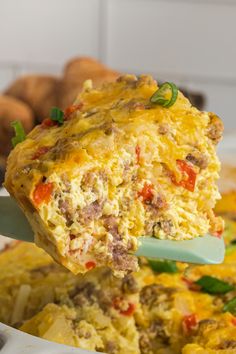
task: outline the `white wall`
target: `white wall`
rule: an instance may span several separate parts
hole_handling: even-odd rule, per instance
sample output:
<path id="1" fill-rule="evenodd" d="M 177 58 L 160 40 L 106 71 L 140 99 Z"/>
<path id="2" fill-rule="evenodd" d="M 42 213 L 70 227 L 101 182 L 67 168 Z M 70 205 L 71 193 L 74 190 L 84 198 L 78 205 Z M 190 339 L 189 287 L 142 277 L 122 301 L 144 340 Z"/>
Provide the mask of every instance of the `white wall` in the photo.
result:
<path id="1" fill-rule="evenodd" d="M 207 97 L 207 109 L 212 110 L 219 114 L 225 121 L 226 130 L 236 129 L 235 105 L 236 91 L 236 0 L 71 0 L 0 0 L 0 89 L 6 85 L 18 74 L 35 71 L 58 73 L 66 59 L 79 54 L 94 56 L 118 70 L 137 73 L 146 72 L 152 73 L 160 80 L 171 80 L 183 86 L 204 92 Z"/>
<path id="2" fill-rule="evenodd" d="M 79 54 L 84 54 L 98 57 L 99 51 L 99 42 L 100 34 L 98 30 L 99 26 L 99 10 L 100 0 L 4 0 L 0 0 L 0 88 L 2 88 L 16 75 L 28 72 L 47 72 L 56 73 L 60 72 L 63 63 L 70 58 Z"/>

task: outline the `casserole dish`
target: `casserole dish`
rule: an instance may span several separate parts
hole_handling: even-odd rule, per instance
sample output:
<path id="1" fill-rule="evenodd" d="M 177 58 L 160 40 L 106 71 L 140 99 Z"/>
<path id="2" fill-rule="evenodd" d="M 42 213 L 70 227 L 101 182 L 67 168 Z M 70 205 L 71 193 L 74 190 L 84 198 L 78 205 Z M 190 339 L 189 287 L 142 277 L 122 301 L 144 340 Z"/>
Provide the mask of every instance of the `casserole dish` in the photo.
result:
<path id="1" fill-rule="evenodd" d="M 55 343 L 44 340 L 30 335 L 0 323 L 0 350 L 1 354 L 45 354 L 43 353 L 52 354 L 86 354 L 93 353 L 90 351 L 84 350 Z"/>

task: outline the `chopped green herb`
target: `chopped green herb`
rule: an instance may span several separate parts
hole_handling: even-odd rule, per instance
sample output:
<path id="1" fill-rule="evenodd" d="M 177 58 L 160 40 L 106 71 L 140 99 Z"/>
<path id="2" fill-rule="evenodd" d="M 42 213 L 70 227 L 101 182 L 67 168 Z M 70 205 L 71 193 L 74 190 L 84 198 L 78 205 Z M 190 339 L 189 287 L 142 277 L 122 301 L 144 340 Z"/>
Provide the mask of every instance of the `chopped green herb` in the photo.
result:
<path id="1" fill-rule="evenodd" d="M 225 304 L 223 308 L 223 312 L 229 312 L 233 314 L 234 315 L 236 315 L 236 296 L 230 300 L 226 303 Z"/>
<path id="2" fill-rule="evenodd" d="M 195 282 L 196 284 L 200 285 L 202 291 L 203 291 L 210 294 L 223 294 L 228 292 L 234 289 L 234 286 L 226 282 L 214 277 L 209 276 L 205 275 L 207 276 L 202 276 L 200 279 Z"/>
<path id="3" fill-rule="evenodd" d="M 51 120 L 55 121 L 60 125 L 62 125 L 64 121 L 64 112 L 60 110 L 60 109 L 56 107 L 52 107 L 51 109 L 50 116 Z"/>
<path id="4" fill-rule="evenodd" d="M 178 96 L 178 90 L 177 86 L 173 83 L 169 82 L 164 82 L 160 87 L 151 97 L 150 100 L 151 102 L 162 106 L 168 108 L 170 107 L 175 103 Z M 171 95 L 168 99 L 165 95 L 169 92 L 167 91 L 171 91 Z"/>
<path id="5" fill-rule="evenodd" d="M 158 260 L 148 260 L 149 265 L 154 272 L 159 273 L 163 272 L 166 273 L 174 273 L 178 272 L 178 269 L 175 261 L 171 261 L 165 260 L 166 261 Z"/>
<path id="6" fill-rule="evenodd" d="M 13 121 L 11 124 L 15 131 L 15 137 L 12 138 L 12 144 L 14 148 L 18 143 L 19 143 L 25 140 L 26 137 L 24 129 L 21 122 L 19 121 Z"/>

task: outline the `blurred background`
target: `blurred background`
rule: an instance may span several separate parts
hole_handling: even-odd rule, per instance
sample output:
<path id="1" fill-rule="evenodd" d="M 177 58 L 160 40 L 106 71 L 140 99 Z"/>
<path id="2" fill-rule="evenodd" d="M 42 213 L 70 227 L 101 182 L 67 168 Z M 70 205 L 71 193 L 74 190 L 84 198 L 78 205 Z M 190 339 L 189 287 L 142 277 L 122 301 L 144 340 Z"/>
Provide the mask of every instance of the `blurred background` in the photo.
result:
<path id="1" fill-rule="evenodd" d="M 150 73 L 159 81 L 173 81 L 183 89 L 193 103 L 202 109 L 213 111 L 223 119 L 226 133 L 236 130 L 235 104 L 236 98 L 236 0 L 58 0 L 0 0 L 0 93 L 0 162 L 8 154 L 10 147 L 9 138 L 13 133 L 9 123 L 13 119 L 20 118 L 28 132 L 35 123 L 45 118 L 51 105 L 56 105 L 63 108 L 72 100 L 81 88 L 84 79 L 91 78 L 98 84 L 105 80 L 113 80 L 121 73 Z M 97 59 L 106 66 L 103 66 L 87 57 Z M 26 79 L 18 78 L 26 75 Z"/>

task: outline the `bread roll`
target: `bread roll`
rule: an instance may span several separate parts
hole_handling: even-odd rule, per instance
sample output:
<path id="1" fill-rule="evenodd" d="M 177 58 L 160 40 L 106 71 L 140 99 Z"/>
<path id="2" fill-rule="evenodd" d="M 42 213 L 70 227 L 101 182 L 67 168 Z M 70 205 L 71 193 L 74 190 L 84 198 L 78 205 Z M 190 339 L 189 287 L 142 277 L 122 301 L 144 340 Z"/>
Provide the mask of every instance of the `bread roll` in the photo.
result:
<path id="1" fill-rule="evenodd" d="M 34 116 L 33 112 L 30 107 L 26 104 L 15 98 L 4 95 L 0 95 L 0 154 L 7 156 L 11 149 L 12 148 L 11 139 L 14 135 L 14 131 L 11 126 L 11 122 L 15 120 L 20 120 L 27 134 L 33 128 L 34 122 L 33 116 Z"/>
<path id="2" fill-rule="evenodd" d="M 60 80 L 53 76 L 28 75 L 18 78 L 5 92 L 5 94 L 16 98 L 24 102 L 30 106 L 34 112 L 37 121 L 41 121 L 49 115 L 51 107 L 58 106 L 58 88 Z"/>

